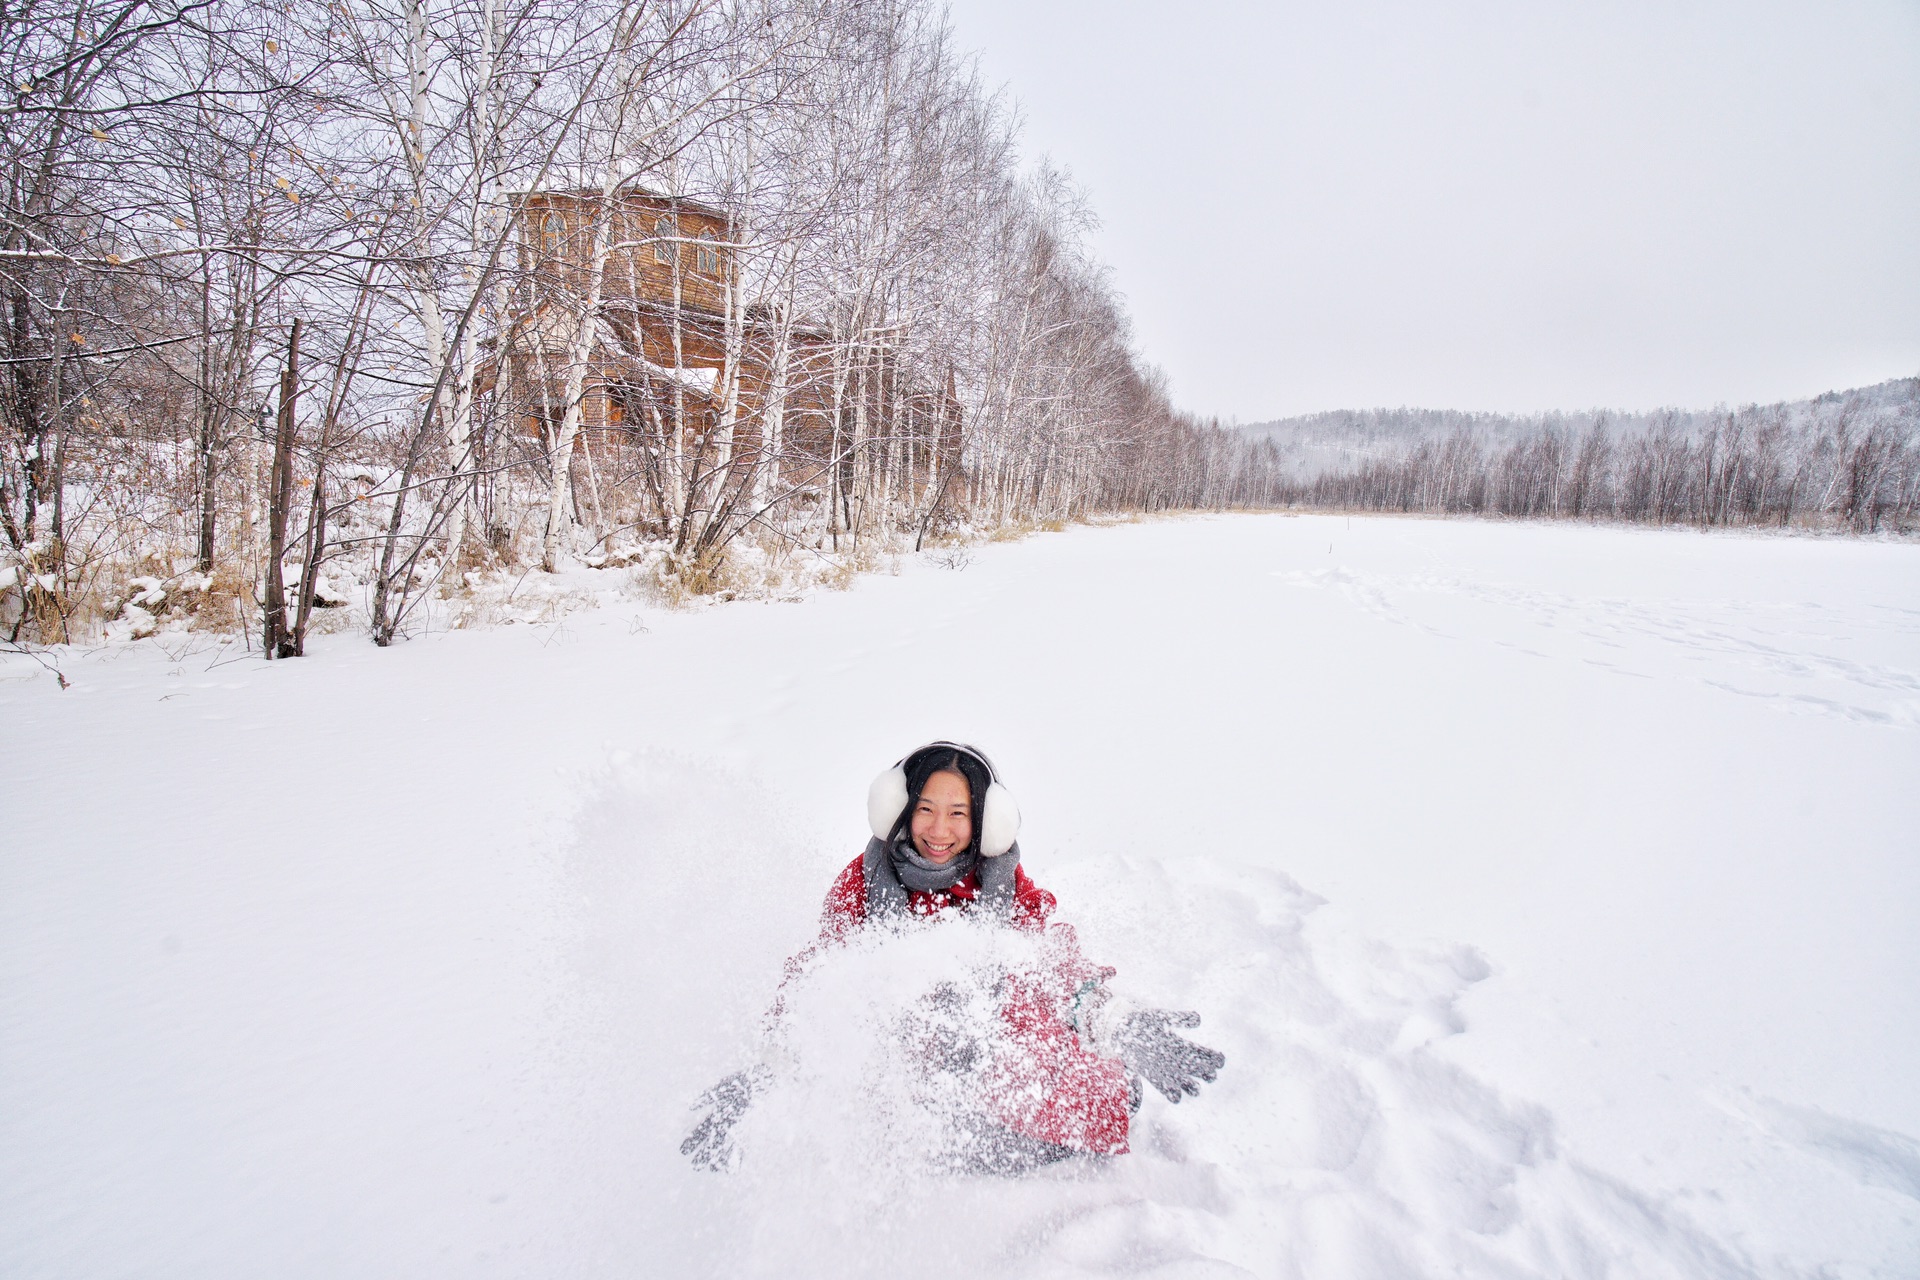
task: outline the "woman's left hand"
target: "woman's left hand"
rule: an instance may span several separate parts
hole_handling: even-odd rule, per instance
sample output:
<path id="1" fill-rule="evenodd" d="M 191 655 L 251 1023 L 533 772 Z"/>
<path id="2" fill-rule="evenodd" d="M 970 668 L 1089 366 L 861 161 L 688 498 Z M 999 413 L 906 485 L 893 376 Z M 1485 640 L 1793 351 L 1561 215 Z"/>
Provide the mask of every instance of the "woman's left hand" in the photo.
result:
<path id="1" fill-rule="evenodd" d="M 1200 1082 L 1213 1082 L 1225 1062 L 1225 1054 L 1190 1041 L 1174 1031 L 1199 1026 L 1200 1014 L 1191 1011 L 1143 1010 L 1127 1016 L 1113 1038 L 1121 1060 L 1128 1069 L 1177 1104 L 1185 1096 L 1198 1096 Z"/>

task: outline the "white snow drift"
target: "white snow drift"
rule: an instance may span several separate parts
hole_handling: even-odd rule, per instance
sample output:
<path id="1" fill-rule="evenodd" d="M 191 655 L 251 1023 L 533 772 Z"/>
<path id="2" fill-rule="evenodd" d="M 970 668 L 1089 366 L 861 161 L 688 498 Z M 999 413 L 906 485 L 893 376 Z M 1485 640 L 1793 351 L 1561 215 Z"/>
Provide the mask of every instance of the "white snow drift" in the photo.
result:
<path id="1" fill-rule="evenodd" d="M 549 627 L 432 635 L 389 651 L 326 636 L 311 659 L 270 665 L 151 641 L 62 658 L 71 690 L 19 658 L 0 665 L 0 717 L 12 734 L 0 868 L 0 1272 L 10 1276 L 438 1275 L 1905 1276 L 1920 1272 L 1920 870 L 1920 547 L 1828 540 L 1421 521 L 1229 517 L 1070 532 L 865 581 L 850 593 L 673 615 L 614 605 Z M 863 792 L 875 769 L 936 735 L 986 745 L 1021 798 L 1025 862 L 1130 997 L 1204 1014 L 1197 1037 L 1229 1055 L 1219 1084 L 1177 1108 L 1149 1097 L 1129 1156 L 1010 1179 L 946 1175 L 875 1141 L 900 1103 L 870 1029 L 990 942 L 963 928 L 852 954 L 793 999 L 807 1008 L 787 1085 L 744 1130 L 736 1174 L 699 1174 L 677 1152 L 700 1090 L 755 1057 L 784 959 L 811 938 L 824 888 L 864 840 Z"/>

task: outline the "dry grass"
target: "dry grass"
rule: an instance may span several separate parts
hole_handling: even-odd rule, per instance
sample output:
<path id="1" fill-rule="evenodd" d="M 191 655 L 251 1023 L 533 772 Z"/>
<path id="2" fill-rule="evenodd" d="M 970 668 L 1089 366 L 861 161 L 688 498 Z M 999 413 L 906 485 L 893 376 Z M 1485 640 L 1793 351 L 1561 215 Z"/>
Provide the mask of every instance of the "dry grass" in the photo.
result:
<path id="1" fill-rule="evenodd" d="M 846 591 L 863 575 L 880 571 L 899 573 L 901 561 L 897 548 L 870 536 L 855 547 L 839 552 L 806 549 L 784 539 L 764 544 L 744 541 L 736 542 L 727 553 L 689 564 L 675 564 L 671 556 L 661 561 L 645 579 L 652 602 L 671 608 L 687 608 L 702 603 L 747 599 L 796 601 L 809 586 Z"/>
<path id="2" fill-rule="evenodd" d="M 843 553 L 822 575 L 820 580 L 828 589 L 838 591 L 849 590 L 860 575 L 873 572 L 881 566 L 884 550 L 875 542 L 867 540 L 851 551 Z M 897 562 L 894 567 L 897 573 Z"/>
<path id="3" fill-rule="evenodd" d="M 25 610 L 22 638 L 30 643 L 127 635 L 129 621 L 150 627 L 141 615 L 127 612 L 142 577 L 160 581 L 166 599 L 146 602 L 162 634 L 183 629 L 195 633 L 235 635 L 257 631 L 260 611 L 257 582 L 227 559 L 210 575 L 174 571 L 191 564 L 190 551 L 171 544 L 125 561 L 96 558 L 84 565 L 68 562 L 65 589 L 51 593 L 23 571 L 21 586 L 0 599 L 0 637 Z M 603 581 L 625 598 L 654 607 L 681 609 L 740 599 L 799 601 L 812 589 L 849 590 L 863 574 L 900 571 L 917 531 L 876 529 L 838 552 L 775 536 L 741 538 L 724 552 L 679 562 L 656 543 L 633 544 L 608 551 L 589 566 L 607 571 Z M 465 629 L 516 624 L 556 625 L 568 614 L 598 603 L 606 591 L 579 589 L 531 570 L 537 530 L 498 528 L 466 540 L 461 561 L 438 578 L 425 627 Z M 1079 524 L 1107 526 L 1168 517 L 1129 512 L 1015 521 L 991 530 L 954 523 L 928 533 L 924 559 L 948 569 L 965 569 L 983 544 L 1013 542 Z M 366 625 L 363 606 L 315 609 L 309 634 L 335 634 Z M 354 567 L 360 561 L 344 560 L 328 568 Z"/>
<path id="4" fill-rule="evenodd" d="M 996 543 L 1017 542 L 1039 533 L 1056 533 L 1065 531 L 1071 522 L 1058 516 L 1044 519 L 1023 519 L 998 526 L 987 534 L 987 541 Z"/>
<path id="5" fill-rule="evenodd" d="M 229 563 L 216 566 L 206 590 L 190 594 L 189 626 L 193 629 L 220 632 L 250 629 L 253 583 Z"/>
<path id="6" fill-rule="evenodd" d="M 669 556 L 660 561 L 653 572 L 654 589 L 660 602 L 670 608 L 687 608 L 704 599 L 732 600 L 740 594 L 740 584 L 731 571 L 730 558 L 723 550 L 692 559 Z"/>
<path id="7" fill-rule="evenodd" d="M 429 626 L 461 630 L 520 624 L 539 626 L 557 624 L 570 615 L 596 605 L 599 599 L 594 592 L 569 588 L 535 593 L 513 592 L 501 597 L 464 589 L 450 601 L 448 613 L 434 619 Z"/>

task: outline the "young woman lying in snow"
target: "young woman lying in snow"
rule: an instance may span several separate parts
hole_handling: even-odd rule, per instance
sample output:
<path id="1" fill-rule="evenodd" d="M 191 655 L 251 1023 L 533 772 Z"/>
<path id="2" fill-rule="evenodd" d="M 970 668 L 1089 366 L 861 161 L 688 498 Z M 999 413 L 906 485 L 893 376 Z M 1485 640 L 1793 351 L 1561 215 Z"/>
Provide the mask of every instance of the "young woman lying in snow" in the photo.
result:
<path id="1" fill-rule="evenodd" d="M 1124 1008 L 1107 990 L 1114 969 L 1089 963 L 1081 954 L 1070 925 L 1050 923 L 1057 899 L 1034 883 L 1020 863 L 1018 807 L 983 753 L 962 743 L 937 742 L 921 747 L 876 779 L 869 793 L 870 842 L 827 892 L 820 938 L 787 964 L 789 980 L 800 977 L 817 957 L 875 926 L 910 928 L 917 921 L 958 914 L 1035 935 L 1038 963 L 991 978 L 998 1023 L 986 1043 L 944 1012 L 966 1000 L 955 982 L 937 982 L 899 1029 L 924 1077 L 967 1096 L 945 1099 L 942 1114 L 953 1116 L 959 1165 L 978 1170 L 1012 1173 L 1076 1155 L 1126 1153 L 1130 1118 L 1140 1105 L 1144 1081 L 1176 1103 L 1216 1077 L 1225 1056 L 1175 1034 L 1199 1023 L 1196 1013 Z M 700 1099 L 709 1112 L 681 1146 L 702 1167 L 724 1168 L 731 1160 L 727 1133 L 771 1077 L 764 1068 L 730 1077 Z"/>

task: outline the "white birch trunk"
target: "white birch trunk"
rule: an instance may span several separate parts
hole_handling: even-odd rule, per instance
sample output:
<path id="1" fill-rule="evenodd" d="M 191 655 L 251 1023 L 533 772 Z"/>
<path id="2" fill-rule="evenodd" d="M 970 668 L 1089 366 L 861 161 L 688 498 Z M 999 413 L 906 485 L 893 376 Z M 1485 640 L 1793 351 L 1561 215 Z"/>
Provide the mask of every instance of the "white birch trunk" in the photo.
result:
<path id="1" fill-rule="evenodd" d="M 556 572 L 563 537 L 569 532 L 574 516 L 571 498 L 571 461 L 583 418 L 584 385 L 591 360 L 598 343 L 599 315 L 606 263 L 611 243 L 611 191 L 603 191 L 603 197 L 591 211 L 592 246 L 574 333 L 569 345 L 563 388 L 563 413 L 554 444 L 547 525 L 542 546 L 542 569 L 547 572 Z"/>
<path id="2" fill-rule="evenodd" d="M 498 233 L 498 184 L 495 160 L 499 141 L 493 81 L 500 22 L 500 0 L 488 0 L 475 86 L 476 179 L 468 231 L 474 248 L 490 245 Z M 479 336 L 478 316 L 470 316 L 462 331 L 458 374 L 448 426 L 450 482 L 455 492 L 446 539 L 446 562 L 451 567 L 458 566 L 469 523 L 473 499 L 472 429 Z M 479 281 L 470 277 L 470 290 L 479 288 Z M 504 362 L 504 345 L 497 356 Z"/>

